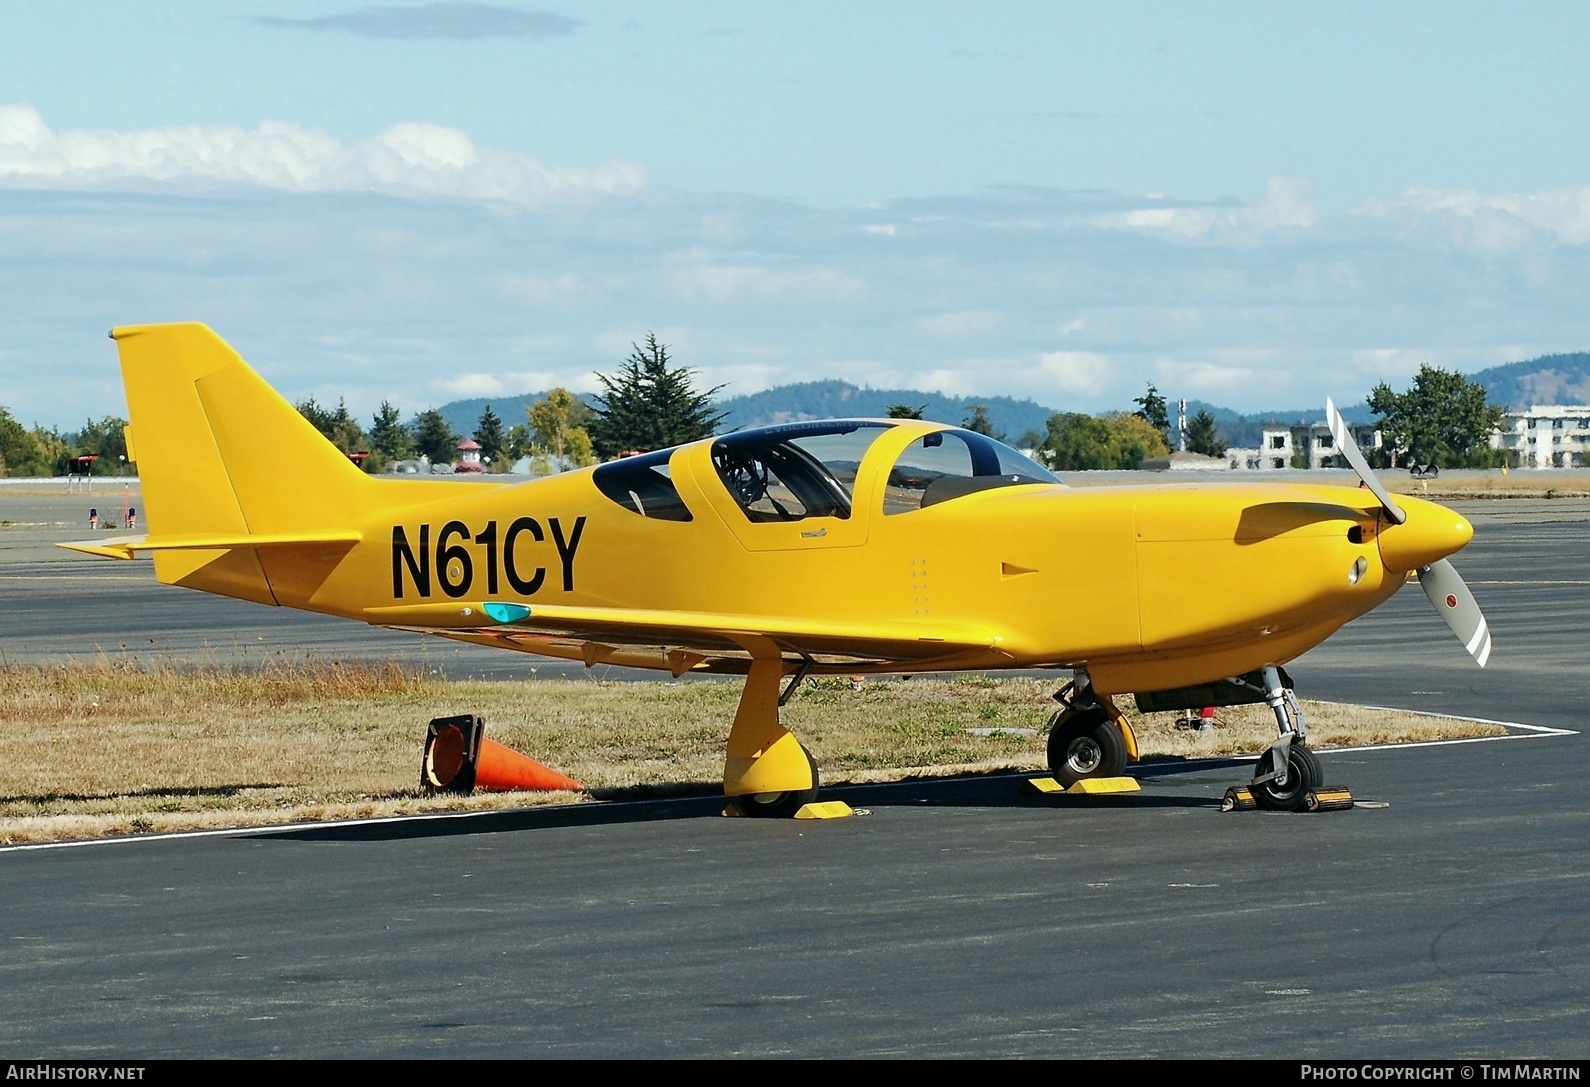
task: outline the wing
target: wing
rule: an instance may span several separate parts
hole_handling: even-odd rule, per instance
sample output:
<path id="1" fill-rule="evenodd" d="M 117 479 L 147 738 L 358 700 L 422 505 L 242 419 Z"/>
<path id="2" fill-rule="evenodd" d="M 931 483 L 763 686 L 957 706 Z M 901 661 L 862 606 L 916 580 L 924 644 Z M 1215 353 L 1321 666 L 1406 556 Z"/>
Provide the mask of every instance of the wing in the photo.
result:
<path id="1" fill-rule="evenodd" d="M 761 656 L 769 645 L 786 657 L 801 660 L 818 672 L 885 670 L 891 665 L 923 671 L 935 665 L 964 667 L 968 659 L 996 668 L 1009 663 L 994 632 L 967 625 L 926 621 L 845 623 L 798 618 L 579 606 L 460 602 L 373 607 L 364 611 L 365 620 L 376 625 L 427 632 L 469 642 L 595 663 L 667 669 L 677 676 L 687 671 L 744 672 L 753 653 Z"/>

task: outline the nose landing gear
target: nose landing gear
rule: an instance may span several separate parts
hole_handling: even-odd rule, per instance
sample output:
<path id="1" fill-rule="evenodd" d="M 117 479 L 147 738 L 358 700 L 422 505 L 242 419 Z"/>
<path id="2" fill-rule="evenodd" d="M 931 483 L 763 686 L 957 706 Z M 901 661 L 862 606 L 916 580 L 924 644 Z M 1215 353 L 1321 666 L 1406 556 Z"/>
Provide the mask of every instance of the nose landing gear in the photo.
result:
<path id="1" fill-rule="evenodd" d="M 1309 794 L 1323 783 L 1322 771 L 1316 756 L 1306 747 L 1306 735 L 1302 711 L 1294 692 L 1283 683 L 1278 668 L 1267 666 L 1261 671 L 1265 700 L 1275 714 L 1279 731 L 1278 739 L 1258 760 L 1250 789 L 1257 807 L 1278 811 L 1300 811 L 1305 808 Z"/>

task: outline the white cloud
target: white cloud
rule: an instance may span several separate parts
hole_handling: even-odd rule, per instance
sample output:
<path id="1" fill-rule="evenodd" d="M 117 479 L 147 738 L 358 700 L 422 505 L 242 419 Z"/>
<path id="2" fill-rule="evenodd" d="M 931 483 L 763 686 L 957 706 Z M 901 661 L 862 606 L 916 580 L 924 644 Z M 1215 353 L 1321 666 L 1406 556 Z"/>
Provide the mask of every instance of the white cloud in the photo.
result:
<path id="1" fill-rule="evenodd" d="M 506 391 L 503 381 L 495 375 L 482 373 L 467 373 L 450 378 L 437 380 L 432 383 L 452 398 L 470 398 L 501 395 Z"/>
<path id="2" fill-rule="evenodd" d="M 1227 364 L 1204 360 L 1158 359 L 1153 365 L 1160 384 L 1168 388 L 1187 390 L 1186 396 L 1207 400 L 1215 396 L 1228 396 L 1248 390 L 1255 381 L 1263 381 L 1263 372 L 1252 367 Z"/>
<path id="3" fill-rule="evenodd" d="M 968 398 L 1022 396 L 1064 411 L 1128 410 L 1150 380 L 1169 398 L 1201 399 L 1249 412 L 1359 401 L 1379 379 L 1401 388 L 1421 361 L 1469 370 L 1548 352 L 1590 349 L 1590 245 L 1570 244 L 1498 207 L 1454 212 L 1442 202 L 1389 214 L 1324 215 L 1302 229 L 1312 211 L 1297 188 L 1274 187 L 1247 208 L 1201 208 L 1229 218 L 1189 243 L 1175 232 L 1099 228 L 1096 216 L 1148 208 L 1144 197 L 1022 189 L 898 202 L 881 210 L 816 209 L 782 201 L 654 189 L 641 199 L 487 201 L 421 198 L 427 191 L 460 192 L 459 177 L 491 176 L 493 153 L 455 130 L 403 126 L 352 147 L 297 125 L 234 131 L 230 145 L 213 129 L 158 130 L 147 159 L 136 158 L 144 134 L 52 133 L 32 110 L 0 111 L 0 161 L 32 170 L 0 180 L 0 402 L 25 422 L 76 428 L 84 417 L 124 411 L 109 326 L 196 318 L 212 325 L 289 398 L 346 403 L 365 420 L 385 398 L 407 413 L 456 396 L 503 397 L 560 385 L 590 391 L 594 372 L 612 373 L 650 329 L 708 386 L 727 380 L 726 395 L 833 377 L 876 388 L 920 388 Z M 1524 234 L 1532 244 L 1500 251 L 1453 244 L 1453 230 L 1483 220 Z M 350 189 L 335 163 L 357 151 L 370 186 Z M 909 223 L 887 241 L 861 232 L 866 222 Z M 122 180 L 91 182 L 97 161 L 110 162 Z M 59 160 L 64 181 L 40 174 L 43 163 Z"/>
<path id="4" fill-rule="evenodd" d="M 1087 351 L 1056 351 L 1039 354 L 1039 367 L 1045 377 L 1054 383 L 1058 390 L 1075 396 L 1088 397 L 1099 394 L 1105 389 L 1112 374 L 1111 360 L 1105 355 Z"/>
<path id="5" fill-rule="evenodd" d="M 1427 348 L 1416 347 L 1359 348 L 1350 353 L 1343 368 L 1352 377 L 1354 386 L 1368 387 L 1383 381 L 1397 385 L 1411 378 L 1421 366 L 1432 361 L 1436 354 Z M 1520 353 L 1517 358 L 1526 357 Z"/>
<path id="6" fill-rule="evenodd" d="M 932 337 L 952 337 L 956 338 L 983 337 L 995 333 L 1004 321 L 1004 316 L 996 312 L 982 311 L 958 311 L 931 314 L 921 319 L 920 328 Z"/>
<path id="7" fill-rule="evenodd" d="M 853 298 L 864 285 L 840 268 L 802 267 L 767 266 L 759 263 L 724 261 L 716 255 L 697 251 L 671 256 L 668 263 L 676 265 L 671 280 L 681 293 L 723 301 L 739 298 L 753 298 L 791 302 L 802 300 L 817 302 L 845 301 Z"/>
<path id="8" fill-rule="evenodd" d="M 1489 249 L 1510 249 L 1527 240 L 1527 234 L 1517 229 L 1519 223 L 1554 236 L 1556 240 L 1572 245 L 1590 244 L 1590 184 L 1536 193 L 1482 194 L 1475 190 L 1448 190 L 1414 187 L 1395 197 L 1370 200 L 1359 210 L 1366 215 L 1395 218 L 1437 215 L 1464 223 L 1467 236 Z M 1505 220 L 1514 221 L 1510 230 Z"/>
<path id="9" fill-rule="evenodd" d="M 1211 236 L 1217 238 L 1251 238 L 1285 230 L 1305 230 L 1318 224 L 1319 216 L 1312 200 L 1313 184 L 1303 178 L 1273 177 L 1267 183 L 1264 193 L 1253 203 L 1234 207 L 1219 207 L 1188 204 L 1142 207 L 1100 215 L 1094 220 L 1100 226 L 1189 240 Z"/>
<path id="10" fill-rule="evenodd" d="M 977 370 L 956 366 L 936 368 L 924 371 L 893 371 L 893 380 L 888 382 L 878 381 L 873 384 L 886 384 L 941 392 L 952 397 L 966 395 L 970 390 L 978 387 Z"/>
<path id="11" fill-rule="evenodd" d="M 37 110 L 26 104 L 0 105 L 0 186 L 57 189 L 239 185 L 302 193 L 372 191 L 401 196 L 434 196 L 528 207 L 537 207 L 556 195 L 635 193 L 646 185 L 646 170 L 638 164 L 616 159 L 594 168 L 553 168 L 515 152 L 479 147 L 461 130 L 417 121 L 395 125 L 367 140 L 345 145 L 326 132 L 291 123 L 267 121 L 250 130 L 232 126 L 183 126 L 133 131 L 51 131 Z"/>

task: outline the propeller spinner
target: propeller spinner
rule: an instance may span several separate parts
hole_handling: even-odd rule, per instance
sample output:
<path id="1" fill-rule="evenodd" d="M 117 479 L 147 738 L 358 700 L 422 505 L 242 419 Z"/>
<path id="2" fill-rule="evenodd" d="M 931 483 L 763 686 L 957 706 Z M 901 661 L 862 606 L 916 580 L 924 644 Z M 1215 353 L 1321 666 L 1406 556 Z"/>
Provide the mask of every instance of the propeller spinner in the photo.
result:
<path id="1" fill-rule="evenodd" d="M 1467 586 L 1450 561 L 1443 557 L 1416 567 L 1420 585 L 1443 620 L 1463 644 L 1466 650 L 1482 668 L 1490 657 L 1492 642 L 1487 622 Z M 1399 506 L 1370 469 L 1340 413 L 1328 397 L 1326 407 L 1327 423 L 1338 449 L 1365 485 L 1380 502 L 1389 525 L 1383 532 L 1389 537 L 1399 533 L 1411 535 L 1405 544 L 1414 545 L 1441 531 L 1441 526 L 1410 524 L 1409 513 Z M 1382 548 L 1383 559 L 1388 559 L 1397 551 L 1417 553 L 1416 546 L 1386 547 L 1391 540 L 1385 539 Z"/>

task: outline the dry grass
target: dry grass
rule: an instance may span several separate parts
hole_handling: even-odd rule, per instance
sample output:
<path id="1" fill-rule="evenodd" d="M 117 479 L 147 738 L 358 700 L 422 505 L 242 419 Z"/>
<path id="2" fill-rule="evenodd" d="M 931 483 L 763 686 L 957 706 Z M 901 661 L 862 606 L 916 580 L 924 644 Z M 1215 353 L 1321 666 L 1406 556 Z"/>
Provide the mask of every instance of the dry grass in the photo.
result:
<path id="1" fill-rule="evenodd" d="M 594 797 L 713 793 L 720 787 L 722 754 L 740 686 L 737 682 L 630 683 L 442 681 L 396 667 L 336 663 L 256 669 L 150 669 L 106 664 L 0 668 L 0 715 L 12 744 L 0 767 L 0 843 L 194 828 L 578 801 L 568 794 L 481 794 L 471 797 L 430 797 L 417 789 L 420 744 L 429 718 L 467 712 L 484 715 L 490 735 L 584 782 Z M 785 721 L 818 756 L 825 782 L 892 780 L 919 774 L 1041 768 L 1051 685 L 1036 680 L 972 678 L 869 683 L 855 691 L 846 679 L 808 683 L 785 709 Z M 1221 726 L 1200 733 L 1175 729 L 1174 714 L 1132 718 L 1146 757 L 1255 753 L 1273 738 L 1273 721 L 1263 706 L 1223 711 Z M 1486 726 L 1337 706 L 1307 704 L 1311 740 L 1317 747 L 1480 734 Z"/>
<path id="2" fill-rule="evenodd" d="M 1590 472 L 1575 469 L 1509 470 L 1449 470 L 1430 480 L 1416 480 L 1402 471 L 1380 473 L 1389 491 L 1434 499 L 1497 499 L 1512 498 L 1545 499 L 1590 497 Z"/>

